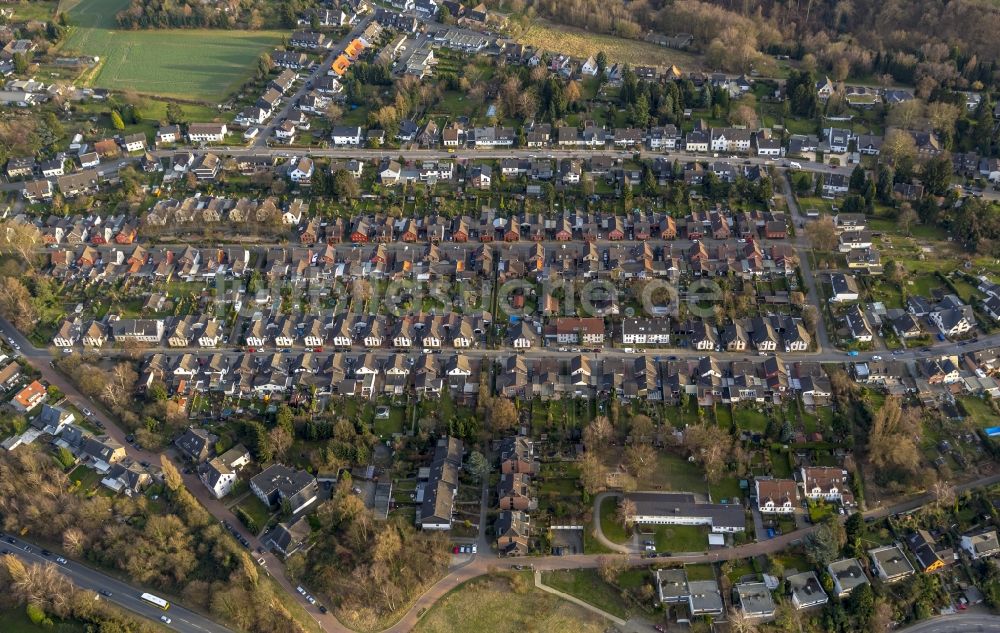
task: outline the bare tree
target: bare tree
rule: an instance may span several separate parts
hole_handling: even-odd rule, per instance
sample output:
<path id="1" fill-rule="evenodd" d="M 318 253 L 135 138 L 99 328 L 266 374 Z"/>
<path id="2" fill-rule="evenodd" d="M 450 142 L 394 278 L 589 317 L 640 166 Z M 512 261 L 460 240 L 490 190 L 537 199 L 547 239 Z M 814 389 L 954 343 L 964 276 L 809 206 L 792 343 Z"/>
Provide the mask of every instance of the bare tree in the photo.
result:
<path id="1" fill-rule="evenodd" d="M 655 468 L 657 455 L 655 450 L 647 444 L 632 444 L 625 449 L 624 457 L 629 471 L 638 479 L 643 479 L 649 476 Z"/>
<path id="2" fill-rule="evenodd" d="M 593 494 L 603 489 L 606 485 L 607 469 L 596 454 L 592 451 L 588 451 L 579 461 L 580 479 L 585 491 L 589 494 Z"/>
<path id="3" fill-rule="evenodd" d="M 603 444 L 611 437 L 612 431 L 612 427 L 609 419 L 605 416 L 597 416 L 584 430 L 583 437 L 585 446 L 591 449 L 595 448 Z"/>
<path id="4" fill-rule="evenodd" d="M 35 260 L 35 251 L 41 240 L 40 232 L 33 224 L 9 220 L 0 223 L 0 254 L 11 254 L 19 258 L 27 264 L 30 268 L 34 268 Z"/>
<path id="5" fill-rule="evenodd" d="M 831 251 L 838 247 L 838 239 L 835 225 L 831 216 L 825 216 L 806 224 L 805 232 L 813 247 L 818 250 Z"/>
<path id="6" fill-rule="evenodd" d="M 739 608 L 731 607 L 727 615 L 727 619 L 730 633 L 757 633 L 758 627 L 756 623 L 752 620 Z"/>
<path id="7" fill-rule="evenodd" d="M 636 506 L 633 500 L 623 496 L 616 509 L 616 518 L 623 527 L 627 529 L 633 525 L 636 513 Z"/>
<path id="8" fill-rule="evenodd" d="M 612 583 L 616 581 L 620 575 L 628 567 L 628 558 L 624 555 L 603 555 L 598 558 L 598 568 L 599 574 L 605 582 Z"/>

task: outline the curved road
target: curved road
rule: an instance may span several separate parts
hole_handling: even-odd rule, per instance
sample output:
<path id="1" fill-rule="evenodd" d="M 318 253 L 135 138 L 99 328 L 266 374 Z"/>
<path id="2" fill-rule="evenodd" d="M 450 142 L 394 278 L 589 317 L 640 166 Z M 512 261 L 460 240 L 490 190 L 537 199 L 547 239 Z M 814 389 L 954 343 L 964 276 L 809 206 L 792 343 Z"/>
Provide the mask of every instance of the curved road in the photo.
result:
<path id="1" fill-rule="evenodd" d="M 496 569 L 509 569 L 516 565 L 532 564 L 536 570 L 597 568 L 599 555 L 546 556 L 523 559 L 493 559 L 483 547 L 479 553 L 459 566 L 453 567 L 449 573 L 418 598 L 397 623 L 385 631 L 396 633 L 411 631 L 424 611 L 447 593 L 463 582 Z M 25 359 L 48 381 L 59 388 L 76 406 L 89 408 L 105 420 L 105 432 L 125 445 L 130 458 L 157 463 L 160 455 L 124 443 L 125 432 L 112 422 L 113 417 L 101 406 L 80 393 L 72 383 L 49 364 L 52 355 L 49 349 L 36 348 L 7 321 L 0 318 L 0 326 L 7 337 L 19 344 Z M 638 566 L 673 562 L 686 563 L 714 562 L 774 553 L 805 537 L 814 530 L 814 526 L 761 541 L 702 554 L 682 555 L 649 559 L 633 554 L 628 555 L 629 565 Z M 295 586 L 285 575 L 283 562 L 270 554 L 264 554 L 267 568 L 278 583 L 305 608 L 307 613 L 327 632 L 352 633 L 342 624 L 330 613 L 322 614 L 295 591 Z M 185 484 L 216 518 L 226 520 L 247 538 L 255 550 L 262 546 L 256 536 L 247 532 L 225 505 L 213 498 L 194 475 L 185 475 Z M 914 509 L 933 501 L 932 494 L 924 493 L 893 505 L 864 512 L 865 517 L 880 517 Z M 1000 473 L 954 486 L 956 492 L 1000 482 Z M 985 337 L 969 349 L 984 347 L 988 341 L 1000 341 L 1000 335 Z M 909 353 L 915 357 L 924 353 L 916 350 Z"/>
<path id="2" fill-rule="evenodd" d="M 919 622 L 900 630 L 900 633 L 1000 633 L 1000 617 L 988 614 L 972 613 L 962 613 L 953 615 L 943 616 Z"/>

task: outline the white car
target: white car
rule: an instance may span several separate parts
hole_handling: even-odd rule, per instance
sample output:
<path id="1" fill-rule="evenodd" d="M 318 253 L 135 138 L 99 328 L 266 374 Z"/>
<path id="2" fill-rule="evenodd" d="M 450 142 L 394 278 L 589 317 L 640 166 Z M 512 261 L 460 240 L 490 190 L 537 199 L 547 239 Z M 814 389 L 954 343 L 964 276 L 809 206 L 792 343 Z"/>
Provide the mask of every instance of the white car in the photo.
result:
<path id="1" fill-rule="evenodd" d="M 296 591 L 297 589 L 297 592 L 304 596 L 308 593 L 300 586 L 297 586 Z"/>
<path id="2" fill-rule="evenodd" d="M 62 557 L 58 557 L 56 560 L 57 563 L 61 565 L 65 565 L 67 564 L 67 560 L 66 559 Z"/>
<path id="3" fill-rule="evenodd" d="M 164 615 L 163 614 L 160 618 L 163 622 L 167 624 L 171 624 L 172 620 L 168 616 Z"/>

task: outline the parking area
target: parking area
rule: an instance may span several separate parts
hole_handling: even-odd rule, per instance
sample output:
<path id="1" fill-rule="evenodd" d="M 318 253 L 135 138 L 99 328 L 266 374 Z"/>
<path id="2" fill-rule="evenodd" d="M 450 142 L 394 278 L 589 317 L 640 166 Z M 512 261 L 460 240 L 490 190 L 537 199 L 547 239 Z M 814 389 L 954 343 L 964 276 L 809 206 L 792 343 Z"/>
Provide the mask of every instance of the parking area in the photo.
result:
<path id="1" fill-rule="evenodd" d="M 583 529 L 563 529 L 555 528 L 551 530 L 552 537 L 551 544 L 553 554 L 558 555 L 566 555 L 581 554 L 584 552 L 583 535 Z"/>

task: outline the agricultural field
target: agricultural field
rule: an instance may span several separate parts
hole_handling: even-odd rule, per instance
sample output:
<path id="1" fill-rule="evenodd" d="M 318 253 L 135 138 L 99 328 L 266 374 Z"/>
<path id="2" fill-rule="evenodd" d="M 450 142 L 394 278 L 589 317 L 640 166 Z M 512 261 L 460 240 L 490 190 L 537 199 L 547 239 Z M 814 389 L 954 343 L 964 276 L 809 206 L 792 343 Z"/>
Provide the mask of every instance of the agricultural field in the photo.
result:
<path id="1" fill-rule="evenodd" d="M 250 77 L 260 54 L 267 51 L 281 40 L 282 33 L 274 31 L 242 31 L 173 29 L 127 31 L 117 30 L 114 15 L 128 4 L 127 0 L 83 0 L 68 10 L 71 21 L 75 26 L 61 47 L 64 53 L 100 57 L 99 64 L 81 77 L 81 83 L 91 86 L 194 101 L 219 103 Z"/>
<path id="2" fill-rule="evenodd" d="M 556 51 L 577 58 L 585 59 L 603 50 L 606 54 L 610 65 L 614 63 L 627 63 L 633 66 L 641 65 L 666 67 L 677 65 L 682 71 L 687 72 L 701 68 L 697 56 L 685 52 L 655 45 L 645 42 L 589 32 L 571 27 L 553 24 L 535 19 L 527 29 L 516 37 L 518 42 L 548 51 Z"/>
<path id="3" fill-rule="evenodd" d="M 421 619 L 415 629 L 419 633 L 431 633 L 454 631 L 456 622 L 463 622 L 463 630 L 503 633 L 521 633 L 528 630 L 541 631 L 575 631 L 579 633 L 598 633 L 605 630 L 605 621 L 581 608 L 534 588 L 530 573 L 524 573 L 514 577 L 490 576 L 473 580 L 460 586 L 435 604 Z"/>

